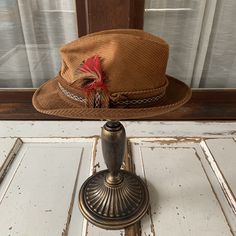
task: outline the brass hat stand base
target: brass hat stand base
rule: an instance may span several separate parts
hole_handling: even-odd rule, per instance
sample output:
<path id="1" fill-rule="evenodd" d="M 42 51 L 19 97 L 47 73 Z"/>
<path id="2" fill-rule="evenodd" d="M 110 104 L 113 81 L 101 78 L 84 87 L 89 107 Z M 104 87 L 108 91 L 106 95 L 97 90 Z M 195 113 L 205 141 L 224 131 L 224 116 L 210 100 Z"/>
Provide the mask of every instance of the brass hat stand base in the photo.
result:
<path id="1" fill-rule="evenodd" d="M 108 168 L 108 170 L 101 171 L 90 177 L 85 181 L 80 190 L 79 197 L 79 206 L 82 213 L 87 220 L 99 227 L 107 229 L 121 229 L 134 224 L 144 216 L 149 206 L 149 196 L 147 188 L 144 182 L 136 175 L 124 170 L 120 170 L 121 165 L 123 160 L 126 142 L 125 130 L 120 122 L 108 121 L 102 129 L 102 148 L 105 162 Z"/>

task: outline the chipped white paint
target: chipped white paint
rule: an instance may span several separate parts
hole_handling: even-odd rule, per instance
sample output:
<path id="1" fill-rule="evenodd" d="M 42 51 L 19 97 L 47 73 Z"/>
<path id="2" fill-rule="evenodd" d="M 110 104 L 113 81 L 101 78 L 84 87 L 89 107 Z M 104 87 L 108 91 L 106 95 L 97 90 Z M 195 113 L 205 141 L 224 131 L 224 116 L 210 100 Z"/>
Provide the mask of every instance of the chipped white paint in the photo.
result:
<path id="1" fill-rule="evenodd" d="M 235 197 L 232 192 L 223 175 L 219 167 L 216 162 L 214 157 L 208 147 L 205 141 L 203 139 L 200 144 L 205 153 L 210 164 L 223 190 L 228 201 L 231 206 L 232 209 L 236 216 L 236 202 Z M 236 177 L 236 173 L 235 175 L 234 173 L 234 177 Z M 231 164 L 229 163 L 228 163 L 229 165 Z M 235 173 L 235 171 L 233 172 Z"/>
<path id="2" fill-rule="evenodd" d="M 226 197 L 224 192 L 223 192 L 220 184 L 218 180 L 218 179 L 209 163 L 209 162 L 205 153 L 201 146 L 200 147 L 199 143 L 194 143 L 196 144 L 192 144 L 193 148 L 195 149 L 197 154 L 200 159 L 204 169 L 206 175 L 209 180 L 209 182 L 221 206 L 222 210 L 233 233 L 236 235 L 236 219 L 235 215 L 232 210 L 231 206 L 229 205 Z"/>
<path id="3" fill-rule="evenodd" d="M 142 221 L 142 235 L 163 235 L 167 236 L 176 235 L 225 235 L 232 235 L 230 229 L 217 199 L 215 196 L 201 163 L 199 159 L 200 153 L 196 153 L 193 143 L 168 144 L 164 144 L 160 142 L 151 142 L 141 145 L 137 143 L 132 145 L 133 156 L 135 161 L 136 172 L 147 181 L 151 200 L 151 211 Z"/>
<path id="4" fill-rule="evenodd" d="M 16 140 L 16 138 L 0 138 L 0 167 L 2 166 L 10 152 Z"/>
<path id="5" fill-rule="evenodd" d="M 186 137 L 219 137 L 223 135 L 230 137 L 236 137 L 236 122 L 178 122 L 170 121 L 166 122 L 150 121 L 143 121 L 139 122 L 135 121 L 130 122 L 124 121 L 123 124 L 126 129 L 127 135 L 129 137 L 179 137 L 177 136 Z M 49 137 L 92 137 L 90 136 L 100 135 L 101 129 L 105 122 L 101 121 L 0 121 L 0 137 Z"/>
<path id="6" fill-rule="evenodd" d="M 0 184 L 2 180 L 7 172 L 10 165 L 13 161 L 22 144 L 22 142 L 20 139 L 12 138 L 0 138 Z"/>
<path id="7" fill-rule="evenodd" d="M 132 143 L 136 143 L 142 145 L 146 145 L 146 143 L 152 143 L 159 142 L 161 144 L 167 144 L 180 143 L 182 142 L 187 143 L 185 142 L 192 143 L 198 143 L 202 140 L 201 138 L 189 137 L 177 137 L 155 138 L 147 138 L 143 137 L 145 138 L 129 138 L 129 139 Z"/>
<path id="8" fill-rule="evenodd" d="M 236 234 L 236 218 L 233 212 L 236 173 L 234 169 L 235 161 L 234 155 L 236 146 L 236 122 L 122 122 L 126 128 L 127 136 L 131 138 L 133 156 L 137 173 L 146 179 L 150 190 L 152 215 L 147 215 L 142 221 L 142 236 L 165 235 L 188 235 L 224 236 Z M 124 230 L 111 231 L 100 229 L 88 223 L 81 214 L 78 207 L 78 192 L 85 179 L 95 171 L 103 170 L 105 166 L 103 159 L 99 137 L 102 125 L 106 122 L 86 121 L 1 121 L 0 126 L 0 170 L 4 178 L 0 185 L 0 235 L 8 235 L 15 236 L 19 229 L 19 235 L 46 235 L 91 236 L 117 236 L 124 235 Z M 229 202 L 228 192 L 222 190 L 222 181 L 224 181 L 224 189 L 232 189 Z M 32 208 L 32 198 L 38 203 L 38 207 Z M 62 182 L 66 186 L 62 189 L 58 188 Z M 61 172 L 57 174 L 57 167 L 61 167 Z M 230 145 L 224 147 L 230 139 Z M 47 175 L 42 171 L 46 169 Z M 229 205 L 225 197 L 228 197 Z"/>
<path id="9" fill-rule="evenodd" d="M 226 178 L 228 183 L 230 187 L 230 188 L 233 192 L 234 195 L 236 195 L 236 143 L 235 139 L 230 138 L 222 139 L 218 138 L 220 139 L 208 139 L 205 141 L 213 156 L 217 164 L 220 169 L 224 174 L 225 180 Z"/>
<path id="10" fill-rule="evenodd" d="M 11 169 L 6 176 L 0 187 L 0 235 L 44 235 L 62 235 L 67 229 L 67 224 L 70 212 L 70 208 L 74 202 L 72 202 L 75 195 L 74 191 L 82 156 L 82 151 L 85 145 L 78 145 L 78 143 L 41 143 L 33 142 L 31 143 L 24 143 L 17 156 Z M 83 218 L 81 217 L 77 224 L 79 225 Z M 81 223 L 80 229 L 83 227 Z M 89 148 L 91 151 L 91 144 Z"/>

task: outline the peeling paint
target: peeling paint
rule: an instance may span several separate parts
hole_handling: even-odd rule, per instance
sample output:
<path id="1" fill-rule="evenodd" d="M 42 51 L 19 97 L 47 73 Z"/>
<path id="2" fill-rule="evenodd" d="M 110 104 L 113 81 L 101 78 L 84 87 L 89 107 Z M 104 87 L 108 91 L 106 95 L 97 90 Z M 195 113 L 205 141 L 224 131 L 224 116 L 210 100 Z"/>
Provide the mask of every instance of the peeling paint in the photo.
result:
<path id="1" fill-rule="evenodd" d="M 217 178 L 228 202 L 231 207 L 231 208 L 235 215 L 236 215 L 236 202 L 235 198 L 222 173 L 214 158 L 209 149 L 205 141 L 201 141 L 200 146 L 201 144 L 202 149 L 205 154 L 208 161 L 214 173 Z"/>
<path id="2" fill-rule="evenodd" d="M 236 135 L 236 130 L 232 130 L 234 131 L 219 133 L 221 132 L 209 132 L 203 133 L 203 136 L 219 136 L 232 135 Z"/>
<path id="3" fill-rule="evenodd" d="M 100 138 L 96 137 L 93 145 L 92 152 L 92 161 L 91 165 L 92 165 L 91 171 L 92 173 L 90 174 L 94 174 L 96 173 L 96 169 L 95 164 L 96 166 L 95 162 L 97 153 L 97 147 L 99 139 Z"/>
<path id="4" fill-rule="evenodd" d="M 145 146 L 145 143 L 157 143 L 161 145 L 169 145 L 177 143 L 187 143 L 185 142 L 192 143 L 201 143 L 199 142 L 203 139 L 196 137 L 167 137 L 163 138 L 157 137 L 153 137 L 155 138 L 129 138 L 129 141 L 133 143 L 131 144 L 137 145 L 143 143 L 144 143 Z"/>
<path id="5" fill-rule="evenodd" d="M 8 171 L 16 156 L 23 144 L 22 140 L 19 137 L 15 142 L 15 143 L 9 153 L 7 157 L 2 165 L 1 167 L 0 165 L 0 185 L 6 175 Z"/>
<path id="6" fill-rule="evenodd" d="M 97 169 L 101 168 L 100 167 L 100 163 L 99 162 L 95 164 L 93 168 L 93 173 L 97 173 Z"/>

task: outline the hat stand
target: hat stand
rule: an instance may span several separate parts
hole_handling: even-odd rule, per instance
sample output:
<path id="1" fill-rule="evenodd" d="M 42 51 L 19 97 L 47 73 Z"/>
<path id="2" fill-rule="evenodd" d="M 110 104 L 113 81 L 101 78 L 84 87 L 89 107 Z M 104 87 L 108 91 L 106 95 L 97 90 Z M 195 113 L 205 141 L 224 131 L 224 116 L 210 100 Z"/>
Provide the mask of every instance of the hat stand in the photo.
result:
<path id="1" fill-rule="evenodd" d="M 99 227 L 107 229 L 119 229 L 124 228 L 133 224 L 142 218 L 146 212 L 149 206 L 149 196 L 147 188 L 144 182 L 139 177 L 132 173 L 121 169 L 120 168 L 122 164 L 126 146 L 126 136 L 124 126 L 118 121 L 107 121 L 105 125 L 103 126 L 101 135 L 103 156 L 108 169 L 99 172 L 88 178 L 83 184 L 79 193 L 79 206 L 82 213 L 87 220 Z"/>

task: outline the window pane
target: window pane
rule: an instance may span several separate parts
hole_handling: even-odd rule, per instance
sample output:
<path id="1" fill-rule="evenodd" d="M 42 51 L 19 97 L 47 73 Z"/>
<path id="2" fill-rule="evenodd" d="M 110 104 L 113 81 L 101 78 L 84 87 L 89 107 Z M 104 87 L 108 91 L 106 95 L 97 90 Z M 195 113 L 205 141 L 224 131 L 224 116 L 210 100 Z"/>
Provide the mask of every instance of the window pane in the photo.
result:
<path id="1" fill-rule="evenodd" d="M 65 43 L 77 38 L 76 14 L 75 11 L 74 0 L 56 0 L 52 1 L 48 0 L 1 0 L 0 5 L 0 87 L 5 88 L 9 87 L 14 88 L 24 88 L 37 87 L 49 79 L 54 78 L 60 68 L 59 48 Z"/>
<path id="2" fill-rule="evenodd" d="M 164 38 L 170 45 L 170 57 L 168 65 L 167 73 L 175 77 L 184 81 L 193 87 L 236 87 L 236 29 L 235 25 L 236 15 L 236 0 L 224 0 L 220 1 L 214 0 L 178 0 L 174 1 L 170 0 L 146 0 L 146 7 L 144 25 L 145 30 L 160 36 Z"/>
<path id="3" fill-rule="evenodd" d="M 144 27 L 145 30 L 160 36 L 166 40 L 170 46 L 170 53 L 167 73 L 180 79 L 190 85 L 193 72 L 194 66 L 202 24 L 205 6 L 205 1 L 201 0 L 180 0 L 176 1 L 170 0 L 152 0 L 147 3 L 145 14 Z"/>
<path id="4" fill-rule="evenodd" d="M 236 88 L 236 23 L 236 0 L 222 0 L 217 2 L 217 6 L 214 17 L 214 21 L 213 25 L 205 62 L 200 87 L 215 87 Z"/>

